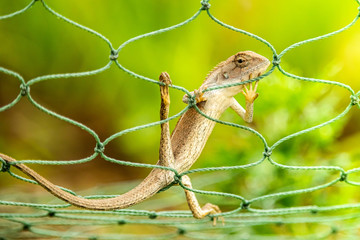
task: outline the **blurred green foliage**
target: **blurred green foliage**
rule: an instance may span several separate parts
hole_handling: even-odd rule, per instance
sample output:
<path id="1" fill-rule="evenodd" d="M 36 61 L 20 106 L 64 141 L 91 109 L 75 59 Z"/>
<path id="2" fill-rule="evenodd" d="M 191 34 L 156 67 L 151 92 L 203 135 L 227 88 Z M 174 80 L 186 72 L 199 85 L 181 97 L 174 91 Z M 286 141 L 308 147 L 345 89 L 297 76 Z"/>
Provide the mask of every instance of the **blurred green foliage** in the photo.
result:
<path id="1" fill-rule="evenodd" d="M 159 90 L 157 86 L 132 77 L 120 70 L 113 64 L 110 70 L 90 77 L 51 80 L 36 84 L 30 89 L 33 98 L 47 108 L 84 124 L 97 132 L 102 140 L 121 130 L 159 120 Z M 56 18 L 42 8 L 38 3 L 30 10 L 16 17 L 0 21 L 0 66 L 20 73 L 27 81 L 35 77 L 49 74 L 88 71 L 102 67 L 107 64 L 110 53 L 107 45 L 96 37 Z M 251 38 L 224 28 L 214 23 L 204 12 L 193 22 L 181 28 L 129 44 L 119 54 L 119 62 L 128 69 L 145 76 L 156 79 L 163 70 L 170 74 L 174 84 L 183 86 L 189 90 L 197 89 L 208 72 L 219 62 L 239 51 L 250 50 L 257 52 L 271 59 L 273 55 L 265 45 Z M 228 24 L 255 34 L 267 40 L 280 52 L 291 44 L 336 30 L 350 23 L 357 14 L 357 1 L 316 0 L 289 1 L 239 0 L 219 1 L 213 0 L 211 10 L 215 17 Z M 256 100 L 254 122 L 248 125 L 262 134 L 271 145 L 282 137 L 329 120 L 343 111 L 350 101 L 348 92 L 338 87 L 304 82 L 286 77 L 277 71 L 259 83 L 260 97 Z M 106 36 L 116 48 L 126 40 L 141 34 L 176 24 L 192 16 L 200 6 L 199 1 L 189 0 L 177 1 L 145 0 L 120 1 L 116 0 L 96 1 L 47 0 L 50 7 L 61 14 Z M 25 98 L 16 107 L 0 113 L 0 151 L 19 159 L 77 159 L 86 157 L 93 153 L 95 142 L 89 135 L 77 128 L 44 114 L 30 104 Z M 357 167 L 360 156 L 360 113 L 354 107 L 346 117 L 335 123 L 281 144 L 273 153 L 274 160 L 282 164 L 298 166 L 338 166 L 348 169 Z M 360 26 L 358 23 L 347 31 L 333 37 L 296 48 L 284 56 L 281 63 L 285 70 L 296 75 L 338 81 L 349 85 L 357 92 L 360 87 L 359 75 L 360 57 Z M 230 176 L 228 180 L 208 189 L 236 193 L 248 198 L 281 191 L 299 189 L 324 184 L 335 177 L 327 172 L 293 172 L 273 167 L 268 162 L 259 166 L 245 170 L 227 172 Z M 217 125 L 195 167 L 229 166 L 254 162 L 262 158 L 263 146 L 257 137 L 246 131 L 221 125 Z M 139 179 L 145 176 L 149 170 L 119 166 L 98 160 L 81 166 L 37 167 L 42 173 L 62 185 L 75 189 L 127 179 Z M 137 162 L 155 163 L 157 158 L 160 127 L 154 127 L 125 135 L 106 146 L 105 153 L 114 158 Z M 319 205 L 349 203 L 358 200 L 355 188 L 343 188 L 336 186 L 311 196 L 312 202 L 308 196 L 294 196 L 275 202 L 263 202 L 260 208 L 285 207 L 315 204 Z M 10 103 L 19 93 L 19 82 L 14 78 L 0 73 L 0 106 Z M 1 0 L 0 5 L 0 15 L 8 14 L 24 7 L 30 0 Z M 171 114 L 176 114 L 186 106 L 181 101 L 183 93 L 171 89 Z M 222 116 L 222 120 L 244 124 L 238 116 L 229 110 Z M 17 184 L 2 173 L 0 187 Z M 229 201 L 228 211 L 235 206 Z M 243 97 L 239 95 L 238 100 L 243 103 Z M 72 174 L 71 183 L 67 174 Z"/>

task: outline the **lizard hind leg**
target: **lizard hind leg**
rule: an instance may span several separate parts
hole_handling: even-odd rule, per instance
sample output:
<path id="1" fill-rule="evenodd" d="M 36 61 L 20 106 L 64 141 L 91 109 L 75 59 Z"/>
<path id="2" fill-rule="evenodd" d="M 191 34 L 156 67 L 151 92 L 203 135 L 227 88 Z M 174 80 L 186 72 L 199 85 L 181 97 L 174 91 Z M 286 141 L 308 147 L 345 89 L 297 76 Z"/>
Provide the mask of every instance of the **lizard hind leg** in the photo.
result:
<path id="1" fill-rule="evenodd" d="M 169 167 L 173 167 L 175 162 L 171 144 L 171 137 L 169 125 L 168 121 L 161 124 L 161 135 L 160 139 L 159 158 L 159 165 Z M 164 84 L 160 86 L 161 101 L 160 116 L 160 120 L 166 120 L 169 115 L 170 100 L 169 89 L 169 85 L 172 84 L 169 74 L 163 71 L 159 77 L 159 81 Z M 171 175 L 169 171 L 169 175 Z"/>
<path id="2" fill-rule="evenodd" d="M 205 204 L 202 208 L 200 205 L 194 193 L 195 192 L 189 191 L 191 190 L 184 189 L 188 205 L 192 213 L 195 218 L 201 219 L 205 217 L 210 214 L 216 214 L 221 213 L 221 212 L 220 208 L 216 205 L 209 203 Z M 189 177 L 185 175 L 183 176 L 182 177 L 182 184 L 188 188 L 192 188 L 192 185 Z M 217 220 L 217 218 L 219 218 L 222 222 L 224 225 L 224 218 L 220 216 L 220 217 L 214 217 L 213 220 L 213 224 L 215 227 Z"/>

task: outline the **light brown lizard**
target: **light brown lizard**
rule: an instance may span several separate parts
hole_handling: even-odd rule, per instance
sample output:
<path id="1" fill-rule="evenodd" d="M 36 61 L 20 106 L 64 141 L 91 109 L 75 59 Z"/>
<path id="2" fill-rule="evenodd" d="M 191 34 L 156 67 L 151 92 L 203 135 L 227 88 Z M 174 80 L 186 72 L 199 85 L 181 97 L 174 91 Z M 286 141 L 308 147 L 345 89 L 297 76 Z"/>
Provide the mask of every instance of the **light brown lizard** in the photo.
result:
<path id="1" fill-rule="evenodd" d="M 203 92 L 207 88 L 246 81 L 259 76 L 264 73 L 270 63 L 265 57 L 250 51 L 246 51 L 237 53 L 215 67 L 208 75 L 206 79 L 199 89 L 193 92 L 197 106 L 204 114 L 216 119 L 229 107 L 231 108 L 247 122 L 251 122 L 253 117 L 253 104 L 258 95 L 256 91 L 258 82 L 254 84 L 240 85 Z M 198 158 L 204 147 L 216 123 L 198 113 L 195 108 L 191 108 L 182 115 L 170 136 L 169 122 L 162 123 L 158 165 L 174 168 L 180 174 L 189 169 Z M 14 166 L 36 181 L 51 193 L 73 205 L 89 209 L 102 210 L 123 209 L 138 203 L 152 196 L 174 181 L 174 172 L 167 170 L 155 168 L 138 186 L 127 192 L 116 197 L 104 199 L 86 199 L 82 197 L 73 195 L 64 191 L 46 179 L 24 164 L 15 164 Z M 220 213 L 220 209 L 215 205 L 208 203 L 201 208 L 193 192 L 185 189 L 186 198 L 189 206 L 195 218 L 202 218 L 209 214 Z M 163 84 L 160 85 L 161 101 L 160 117 L 162 121 L 168 118 L 170 101 L 168 87 L 171 83 L 169 75 L 164 71 L 159 78 Z M 245 110 L 233 97 L 242 91 L 246 99 L 246 106 Z M 184 174 L 181 179 L 183 185 L 192 189 L 190 178 Z M 17 161 L 5 154 L 0 154 L 1 158 L 9 163 Z M 190 98 L 186 94 L 182 100 L 189 104 Z"/>

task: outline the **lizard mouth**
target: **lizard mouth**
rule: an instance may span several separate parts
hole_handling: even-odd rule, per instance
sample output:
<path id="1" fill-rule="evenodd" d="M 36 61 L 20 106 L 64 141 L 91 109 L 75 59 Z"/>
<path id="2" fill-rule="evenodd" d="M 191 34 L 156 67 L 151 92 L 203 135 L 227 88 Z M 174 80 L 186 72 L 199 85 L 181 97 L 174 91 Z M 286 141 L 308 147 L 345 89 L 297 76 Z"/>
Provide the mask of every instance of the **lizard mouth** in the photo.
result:
<path id="1" fill-rule="evenodd" d="M 264 62 L 249 69 L 245 72 L 244 76 L 248 76 L 248 79 L 245 78 L 247 77 L 240 78 L 233 82 L 241 82 L 253 79 L 253 78 L 260 77 L 266 70 L 269 66 L 270 65 L 270 61 L 268 59 L 264 58 L 265 61 Z"/>
<path id="2" fill-rule="evenodd" d="M 251 68 L 244 72 L 243 76 L 235 79 L 227 84 L 225 85 L 231 84 L 235 84 L 250 80 L 261 76 L 261 75 L 265 73 L 270 64 L 270 62 L 267 58 L 263 57 L 263 62 Z"/>

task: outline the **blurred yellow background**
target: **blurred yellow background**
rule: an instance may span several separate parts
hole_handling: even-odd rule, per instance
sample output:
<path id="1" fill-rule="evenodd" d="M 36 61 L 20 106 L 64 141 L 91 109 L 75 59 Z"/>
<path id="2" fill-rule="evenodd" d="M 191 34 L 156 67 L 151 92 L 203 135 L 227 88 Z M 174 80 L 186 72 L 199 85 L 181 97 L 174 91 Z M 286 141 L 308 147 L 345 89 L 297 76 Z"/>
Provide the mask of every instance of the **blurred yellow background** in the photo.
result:
<path id="1" fill-rule="evenodd" d="M 130 76 L 113 64 L 109 70 L 93 76 L 77 78 L 66 78 L 42 81 L 31 86 L 31 96 L 44 107 L 81 123 L 95 131 L 102 141 L 119 131 L 159 120 L 160 99 L 158 86 Z M 37 2 L 31 9 L 18 16 L 0 21 L 0 66 L 18 73 L 27 81 L 40 76 L 59 73 L 70 73 L 94 70 L 104 66 L 109 62 L 110 49 L 104 41 L 57 18 L 48 12 Z M 120 52 L 118 60 L 125 68 L 155 80 L 162 71 L 168 71 L 174 84 L 182 86 L 190 91 L 199 87 L 207 74 L 216 64 L 239 51 L 252 50 L 272 60 L 272 54 L 269 48 L 255 39 L 222 27 L 210 19 L 204 10 L 196 20 L 181 28 L 131 43 Z M 218 19 L 228 24 L 255 34 L 269 41 L 279 53 L 291 44 L 337 30 L 349 24 L 358 13 L 356 1 L 314 0 L 290 1 L 239 0 L 215 1 L 211 2 L 210 12 Z M 329 120 L 341 113 L 350 102 L 350 93 L 344 89 L 336 86 L 304 82 L 286 77 L 277 71 L 260 81 L 259 96 L 255 104 L 254 123 L 246 124 L 232 111 L 226 111 L 220 119 L 249 126 L 261 133 L 270 145 L 286 136 Z M 200 0 L 167 1 L 163 0 L 101 1 L 90 0 L 86 1 L 54 0 L 46 2 L 52 9 L 68 18 L 100 33 L 110 40 L 114 48 L 135 36 L 170 26 L 190 18 L 200 7 Z M 0 112 L 0 151 L 17 159 L 68 160 L 85 158 L 94 153 L 95 141 L 91 135 L 75 126 L 52 117 L 34 107 L 25 97 L 11 109 Z M 345 117 L 333 124 L 287 141 L 274 150 L 273 159 L 278 163 L 294 166 L 339 166 L 346 170 L 359 167 L 360 153 L 360 110 L 355 106 Z M 281 66 L 287 71 L 296 75 L 342 82 L 358 92 L 360 87 L 359 75 L 360 57 L 360 23 L 336 36 L 307 44 L 292 50 L 281 59 Z M 310 187 L 326 183 L 337 177 L 338 172 L 292 171 L 277 168 L 267 162 L 247 170 L 223 172 L 229 176 L 227 180 L 208 189 L 238 194 L 248 199 L 266 194 Z M 121 166 L 98 158 L 88 163 L 68 166 L 50 166 L 30 165 L 35 169 L 55 183 L 76 191 L 94 186 L 132 179 L 142 179 L 151 170 Z M 257 161 L 262 158 L 263 147 L 258 137 L 246 131 L 217 124 L 201 156 L 193 168 L 241 165 Z M 156 126 L 121 136 L 106 146 L 105 155 L 127 161 L 156 164 L 158 155 L 160 127 Z M 358 190 L 354 187 L 344 187 L 337 185 L 329 189 L 316 192 L 311 197 L 304 195 L 285 198 L 275 203 L 261 203 L 258 207 L 285 207 L 312 204 L 324 205 L 349 203 L 359 201 Z M 19 92 L 19 81 L 15 78 L 0 72 L 0 107 L 14 101 Z M 7 174 L 0 174 L 0 189 L 14 188 L 32 192 L 35 188 L 31 185 L 15 180 Z M 1 0 L 0 5 L 0 15 L 8 14 L 26 6 L 30 0 Z M 186 106 L 181 100 L 184 93 L 171 89 L 171 115 L 176 114 Z M 229 202 L 221 209 L 230 210 L 237 207 Z M 244 104 L 243 96 L 239 95 L 238 100 Z M 175 120 L 170 122 L 172 128 L 177 124 Z M 351 180 L 357 181 L 355 173 Z M 221 206 L 221 197 L 216 200 Z"/>

